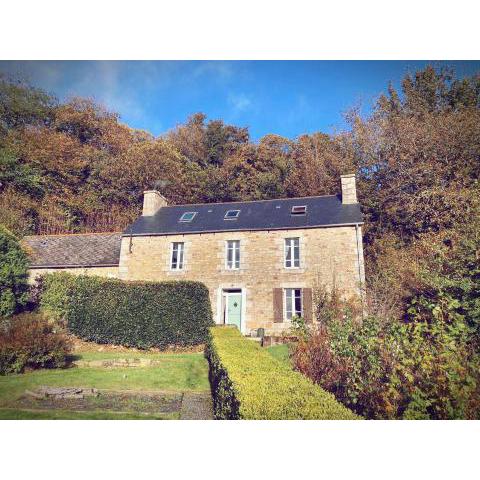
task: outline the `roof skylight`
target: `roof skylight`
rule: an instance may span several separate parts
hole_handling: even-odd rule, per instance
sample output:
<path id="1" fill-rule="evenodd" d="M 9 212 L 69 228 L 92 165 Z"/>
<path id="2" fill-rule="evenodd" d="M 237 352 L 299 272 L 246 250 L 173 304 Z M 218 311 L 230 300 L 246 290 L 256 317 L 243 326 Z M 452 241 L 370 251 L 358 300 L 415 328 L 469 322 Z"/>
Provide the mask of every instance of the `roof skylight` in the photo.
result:
<path id="1" fill-rule="evenodd" d="M 224 219 L 227 220 L 234 220 L 238 218 L 240 211 L 241 210 L 228 210 L 225 214 Z"/>
<path id="2" fill-rule="evenodd" d="M 307 210 L 307 206 L 293 206 L 291 210 L 291 214 L 294 215 L 305 215 Z"/>
<path id="3" fill-rule="evenodd" d="M 196 216 L 197 212 L 184 212 L 181 216 L 179 220 L 179 222 L 191 222 L 194 218 Z"/>

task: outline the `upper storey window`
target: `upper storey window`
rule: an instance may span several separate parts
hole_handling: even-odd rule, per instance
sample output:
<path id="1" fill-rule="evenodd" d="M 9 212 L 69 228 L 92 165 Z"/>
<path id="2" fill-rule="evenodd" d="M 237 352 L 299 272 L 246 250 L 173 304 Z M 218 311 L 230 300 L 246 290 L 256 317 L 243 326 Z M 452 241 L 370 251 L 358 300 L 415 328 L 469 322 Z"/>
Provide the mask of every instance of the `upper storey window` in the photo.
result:
<path id="1" fill-rule="evenodd" d="M 179 220 L 181 222 L 191 222 L 194 218 L 196 216 L 197 212 L 187 212 L 183 213 Z"/>
<path id="2" fill-rule="evenodd" d="M 227 220 L 234 220 L 238 218 L 240 213 L 240 210 L 228 210 L 225 214 L 224 219 Z"/>
<path id="3" fill-rule="evenodd" d="M 240 240 L 230 240 L 226 242 L 226 268 L 229 270 L 235 270 L 240 268 Z"/>
<path id="4" fill-rule="evenodd" d="M 173 242 L 171 250 L 171 270 L 183 270 L 184 266 L 184 242 Z"/>
<path id="5" fill-rule="evenodd" d="M 299 238 L 298 237 L 294 238 L 285 238 L 285 268 L 300 268 L 300 245 Z"/>

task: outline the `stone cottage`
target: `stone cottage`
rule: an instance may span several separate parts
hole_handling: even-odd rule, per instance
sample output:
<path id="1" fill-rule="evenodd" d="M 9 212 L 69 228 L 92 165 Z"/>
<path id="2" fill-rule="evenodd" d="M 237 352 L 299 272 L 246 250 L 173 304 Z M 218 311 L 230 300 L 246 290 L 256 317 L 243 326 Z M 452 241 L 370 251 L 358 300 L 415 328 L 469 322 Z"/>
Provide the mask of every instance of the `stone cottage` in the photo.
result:
<path id="1" fill-rule="evenodd" d="M 194 280 L 202 282 L 208 287 L 215 321 L 220 324 L 236 324 L 245 335 L 263 327 L 267 334 L 275 334 L 289 328 L 293 316 L 302 316 L 308 321 L 313 320 L 312 290 L 320 283 L 330 286 L 334 283 L 348 296 L 361 295 L 364 278 L 363 248 L 361 227 L 363 222 L 356 194 L 355 175 L 343 175 L 341 179 L 342 195 L 209 204 L 169 205 L 164 197 L 154 190 L 144 192 L 143 214 L 122 233 L 31 236 L 23 240 L 31 255 L 30 279 L 45 272 L 63 270 L 73 273 L 114 277 L 124 280 Z"/>

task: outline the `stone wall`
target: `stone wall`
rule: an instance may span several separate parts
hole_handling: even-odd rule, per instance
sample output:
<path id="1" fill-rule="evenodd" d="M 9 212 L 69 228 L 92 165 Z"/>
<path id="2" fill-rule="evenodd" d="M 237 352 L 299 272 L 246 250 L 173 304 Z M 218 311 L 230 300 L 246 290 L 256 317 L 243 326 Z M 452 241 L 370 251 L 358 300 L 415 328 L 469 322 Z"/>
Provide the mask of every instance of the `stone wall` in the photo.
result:
<path id="1" fill-rule="evenodd" d="M 28 270 L 29 276 L 28 281 L 31 285 L 37 277 L 48 273 L 59 272 L 60 271 L 78 275 L 101 276 L 101 277 L 118 278 L 118 267 L 88 267 L 66 268 L 32 268 Z"/>
<path id="2" fill-rule="evenodd" d="M 222 323 L 221 298 L 222 289 L 240 288 L 245 298 L 243 314 L 243 333 L 249 333 L 253 329 L 264 327 L 267 334 L 276 334 L 289 328 L 288 322 L 273 323 L 273 288 L 314 288 L 318 281 L 330 286 L 334 283 L 348 295 L 359 295 L 360 283 L 363 273 L 363 252 L 359 266 L 355 226 L 326 228 L 248 232 L 228 232 L 200 234 L 158 236 L 141 236 L 132 238 L 131 253 L 129 251 L 130 237 L 124 237 L 122 241 L 119 270 L 119 278 L 126 280 L 150 280 L 155 281 L 178 280 L 193 280 L 203 282 L 209 289 L 213 313 L 217 323 Z M 284 238 L 300 237 L 300 268 L 288 269 L 284 267 Z M 240 240 L 241 260 L 240 270 L 227 270 L 225 264 L 226 240 Z M 171 242 L 185 242 L 184 270 L 173 272 L 170 268 Z"/>

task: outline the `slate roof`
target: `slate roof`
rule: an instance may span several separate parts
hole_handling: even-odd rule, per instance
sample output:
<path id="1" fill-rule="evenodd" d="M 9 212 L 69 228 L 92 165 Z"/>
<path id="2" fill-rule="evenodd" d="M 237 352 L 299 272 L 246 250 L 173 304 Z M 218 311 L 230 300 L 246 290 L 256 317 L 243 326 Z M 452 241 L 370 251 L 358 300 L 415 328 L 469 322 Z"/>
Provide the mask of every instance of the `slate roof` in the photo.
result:
<path id="1" fill-rule="evenodd" d="M 154 216 L 141 216 L 123 232 L 125 236 L 165 235 L 233 231 L 241 231 L 310 228 L 362 224 L 363 220 L 359 204 L 342 205 L 340 196 L 323 196 L 257 201 L 180 205 L 163 207 Z M 306 215 L 291 216 L 291 206 L 308 206 Z M 184 212 L 197 212 L 192 222 L 178 222 Z M 224 215 L 229 210 L 241 210 L 238 218 L 234 220 L 225 220 Z"/>
<path id="2" fill-rule="evenodd" d="M 73 234 L 28 236 L 23 238 L 22 243 L 30 256 L 31 268 L 65 267 L 119 266 L 120 249 L 122 233 L 95 233 L 93 234 Z"/>

